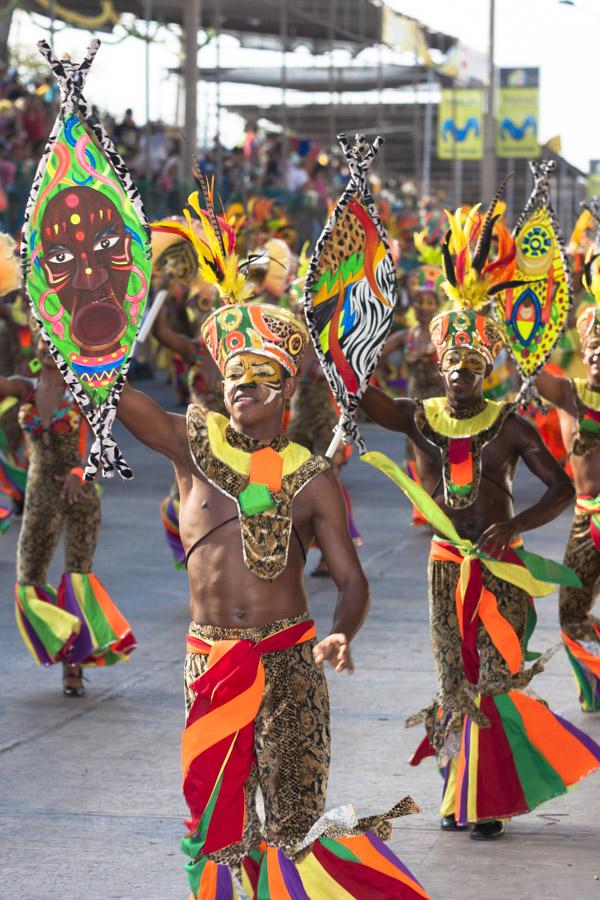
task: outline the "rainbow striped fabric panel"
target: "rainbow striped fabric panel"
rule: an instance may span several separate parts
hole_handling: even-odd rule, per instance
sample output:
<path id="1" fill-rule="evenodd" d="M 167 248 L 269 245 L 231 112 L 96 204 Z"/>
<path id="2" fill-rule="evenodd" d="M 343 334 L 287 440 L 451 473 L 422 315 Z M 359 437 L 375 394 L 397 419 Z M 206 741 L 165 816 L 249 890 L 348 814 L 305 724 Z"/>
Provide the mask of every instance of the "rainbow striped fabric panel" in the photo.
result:
<path id="1" fill-rule="evenodd" d="M 600 767 L 600 746 L 577 728 L 547 708 L 544 703 L 520 691 L 511 691 L 499 695 L 479 697 L 477 704 L 490 723 L 490 728 L 479 728 L 469 717 L 465 717 L 456 779 L 455 812 L 457 821 L 462 824 L 490 819 L 508 818 L 529 812 L 543 802 L 565 793 L 567 789 Z"/>
<path id="2" fill-rule="evenodd" d="M 127 658 L 137 645 L 130 625 L 114 603 L 101 583 L 93 573 L 64 573 L 57 592 L 48 584 L 16 584 L 15 591 L 17 624 L 27 647 L 38 664 L 47 666 L 62 661 L 92 667 L 110 665 Z"/>
<path id="3" fill-rule="evenodd" d="M 263 844 L 261 849 L 247 857 L 242 864 L 242 886 L 250 900 L 368 900 L 428 900 L 428 894 L 397 856 L 372 831 L 365 834 L 333 839 L 324 836 L 315 841 L 308 855 L 300 862 L 296 863 L 275 846 Z M 197 863 L 188 863 L 187 870 L 192 896 L 198 900 L 238 900 L 238 896 L 229 868 L 202 857 Z"/>

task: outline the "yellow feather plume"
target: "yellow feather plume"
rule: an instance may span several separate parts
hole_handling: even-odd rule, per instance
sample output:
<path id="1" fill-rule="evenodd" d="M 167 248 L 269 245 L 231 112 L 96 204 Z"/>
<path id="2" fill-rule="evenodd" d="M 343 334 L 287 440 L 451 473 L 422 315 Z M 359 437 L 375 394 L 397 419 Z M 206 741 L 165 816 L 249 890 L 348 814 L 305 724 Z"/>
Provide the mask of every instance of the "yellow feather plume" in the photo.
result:
<path id="1" fill-rule="evenodd" d="M 199 272 L 205 280 L 216 285 L 222 299 L 229 303 L 243 303 L 253 295 L 254 289 L 240 270 L 238 256 L 235 252 L 235 230 L 225 219 L 217 219 L 214 209 L 206 211 L 200 207 L 198 192 L 193 192 L 188 198 L 188 204 L 197 215 L 202 223 L 205 240 L 200 239 L 194 232 L 191 214 L 187 208 L 182 211 L 189 226 L 188 237 L 193 245 L 198 259 Z M 214 229 L 219 228 L 219 235 Z"/>
<path id="2" fill-rule="evenodd" d="M 584 280 L 587 288 L 594 298 L 597 304 L 600 305 L 600 254 L 597 253 L 595 245 L 593 244 L 588 248 L 585 259 Z"/>
<path id="3" fill-rule="evenodd" d="M 426 228 L 421 231 L 415 233 L 413 236 L 414 245 L 418 252 L 421 262 L 426 265 L 435 266 L 439 267 L 442 263 L 442 253 L 440 245 L 432 245 L 427 242 L 426 238 L 428 233 Z"/>

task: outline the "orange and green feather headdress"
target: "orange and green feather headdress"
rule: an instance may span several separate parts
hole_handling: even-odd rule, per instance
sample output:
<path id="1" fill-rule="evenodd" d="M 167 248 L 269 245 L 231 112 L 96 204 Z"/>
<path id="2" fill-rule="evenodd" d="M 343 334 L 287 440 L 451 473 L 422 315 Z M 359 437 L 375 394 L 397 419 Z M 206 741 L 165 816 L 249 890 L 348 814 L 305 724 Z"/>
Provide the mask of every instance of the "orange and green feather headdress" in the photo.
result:
<path id="1" fill-rule="evenodd" d="M 484 217 L 480 212 L 480 204 L 471 208 L 466 216 L 459 209 L 455 214 L 445 211 L 450 228 L 442 247 L 443 261 L 446 278 L 442 287 L 454 307 L 435 317 L 431 324 L 431 337 L 440 359 L 446 351 L 456 346 L 467 347 L 480 352 L 491 365 L 505 343 L 504 333 L 496 320 L 483 312 L 491 297 L 511 284 L 516 264 L 515 242 L 496 210 L 504 185 L 503 181 Z M 498 240 L 497 254 L 493 261 L 489 259 L 494 235 Z"/>
<path id="2" fill-rule="evenodd" d="M 308 332 L 305 325 L 288 311 L 269 304 L 247 304 L 255 289 L 248 280 L 235 250 L 235 230 L 225 217 L 217 216 L 214 206 L 213 185 L 195 172 L 199 190 L 188 197 L 188 204 L 201 221 L 203 234 L 197 232 L 189 209 L 183 209 L 187 225 L 168 220 L 154 224 L 153 229 L 174 232 L 190 241 L 196 252 L 199 272 L 206 281 L 215 284 L 225 305 L 214 311 L 204 322 L 201 329 L 202 336 L 211 355 L 222 372 L 229 358 L 243 352 L 254 352 L 279 362 L 291 376 L 296 374 L 308 340 Z M 201 194 L 204 207 L 199 205 Z"/>

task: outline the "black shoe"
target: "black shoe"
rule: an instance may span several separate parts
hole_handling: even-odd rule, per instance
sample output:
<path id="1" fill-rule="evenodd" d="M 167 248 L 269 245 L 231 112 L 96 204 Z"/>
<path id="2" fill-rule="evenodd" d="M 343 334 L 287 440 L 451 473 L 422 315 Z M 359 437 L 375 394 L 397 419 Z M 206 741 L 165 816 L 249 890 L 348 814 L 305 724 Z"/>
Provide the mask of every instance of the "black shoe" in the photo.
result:
<path id="1" fill-rule="evenodd" d="M 501 837 L 505 833 L 506 827 L 506 822 L 499 820 L 491 820 L 493 821 L 479 822 L 473 829 L 470 836 L 474 840 L 482 841 L 491 840 Z"/>
<path id="2" fill-rule="evenodd" d="M 463 831 L 468 830 L 469 826 L 467 825 L 461 825 L 457 824 L 456 819 L 454 815 L 442 817 L 440 824 L 440 829 L 444 831 Z"/>
<path id="3" fill-rule="evenodd" d="M 85 693 L 85 689 L 83 683 L 83 674 L 81 665 L 63 664 L 63 695 L 69 697 L 83 697 Z"/>

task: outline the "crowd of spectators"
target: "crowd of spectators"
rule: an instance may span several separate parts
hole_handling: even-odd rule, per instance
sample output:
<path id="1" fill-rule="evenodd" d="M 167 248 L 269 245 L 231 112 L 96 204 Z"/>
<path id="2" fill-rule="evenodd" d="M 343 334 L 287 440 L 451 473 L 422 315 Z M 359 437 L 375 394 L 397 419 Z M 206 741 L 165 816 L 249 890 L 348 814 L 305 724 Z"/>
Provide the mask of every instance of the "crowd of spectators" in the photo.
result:
<path id="1" fill-rule="evenodd" d="M 238 147 L 226 148 L 213 141 L 211 147 L 201 150 L 199 161 L 202 172 L 216 179 L 218 193 L 225 205 L 234 202 L 246 203 L 251 197 L 262 196 L 273 198 L 295 224 L 301 239 L 315 240 L 322 226 L 331 200 L 339 194 L 347 180 L 347 171 L 339 152 L 332 148 L 323 148 L 312 141 L 269 134 L 249 125 Z M 16 235 L 22 223 L 24 208 L 37 164 L 42 154 L 58 108 L 57 87 L 40 78 L 31 77 L 27 82 L 0 60 L 0 229 Z M 184 135 L 180 129 L 156 121 L 143 125 L 136 122 L 130 108 L 120 117 L 94 109 L 130 168 L 143 196 L 149 217 L 159 218 L 181 209 L 193 184 L 182 165 Z"/>
<path id="2" fill-rule="evenodd" d="M 329 197 L 335 189 L 336 160 L 330 161 L 309 141 L 291 140 L 285 148 L 280 136 L 267 135 L 249 127 L 240 146 L 232 148 L 220 147 L 215 139 L 212 147 L 200 153 L 200 166 L 205 173 L 219 177 L 218 189 L 223 202 L 246 201 L 249 197 L 259 195 L 275 197 L 294 213 L 314 213 L 321 221 Z M 56 87 L 41 78 L 31 77 L 27 82 L 19 77 L 17 70 L 0 61 L 0 227 L 14 234 L 21 225 L 25 203 L 34 174 L 56 115 L 58 100 Z M 182 170 L 182 147 L 184 138 L 179 129 L 155 121 L 143 126 L 135 121 L 131 108 L 120 117 L 94 109 L 128 164 L 145 199 L 149 214 L 153 217 L 165 215 L 181 207 L 190 187 L 190 180 Z"/>

